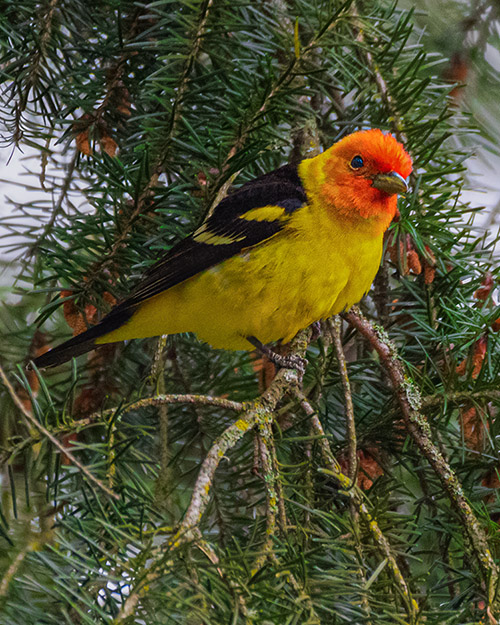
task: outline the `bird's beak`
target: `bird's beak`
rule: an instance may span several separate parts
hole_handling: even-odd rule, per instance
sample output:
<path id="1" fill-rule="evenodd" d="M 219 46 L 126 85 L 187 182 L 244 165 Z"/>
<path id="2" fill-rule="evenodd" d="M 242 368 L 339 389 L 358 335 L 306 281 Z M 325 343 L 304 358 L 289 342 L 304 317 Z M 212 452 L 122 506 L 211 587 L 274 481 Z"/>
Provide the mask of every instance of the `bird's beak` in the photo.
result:
<path id="1" fill-rule="evenodd" d="M 404 193 L 408 191 L 408 185 L 404 178 L 399 174 L 395 172 L 391 172 L 387 174 L 379 174 L 374 177 L 372 186 L 390 195 Z"/>

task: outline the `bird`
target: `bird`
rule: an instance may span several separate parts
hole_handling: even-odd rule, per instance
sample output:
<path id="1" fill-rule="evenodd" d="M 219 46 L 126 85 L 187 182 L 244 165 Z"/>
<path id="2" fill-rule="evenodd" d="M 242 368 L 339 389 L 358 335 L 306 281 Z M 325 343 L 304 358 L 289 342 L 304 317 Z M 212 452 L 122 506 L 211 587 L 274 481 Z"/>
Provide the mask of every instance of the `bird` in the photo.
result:
<path id="1" fill-rule="evenodd" d="M 401 143 L 392 135 L 377 128 L 357 131 L 342 138 L 324 151 L 295 165 L 288 164 L 244 184 L 221 200 L 211 214 L 194 232 L 176 244 L 148 269 L 127 297 L 119 303 L 97 324 L 39 356 L 33 362 L 38 369 L 56 366 L 107 343 L 161 335 L 194 332 L 200 340 L 214 347 L 232 350 L 251 350 L 255 348 L 274 353 L 268 346 L 279 342 L 286 344 L 302 329 L 313 323 L 344 311 L 360 301 L 370 288 L 381 261 L 384 235 L 397 211 L 397 196 L 408 191 L 408 181 L 412 168 L 412 159 Z"/>

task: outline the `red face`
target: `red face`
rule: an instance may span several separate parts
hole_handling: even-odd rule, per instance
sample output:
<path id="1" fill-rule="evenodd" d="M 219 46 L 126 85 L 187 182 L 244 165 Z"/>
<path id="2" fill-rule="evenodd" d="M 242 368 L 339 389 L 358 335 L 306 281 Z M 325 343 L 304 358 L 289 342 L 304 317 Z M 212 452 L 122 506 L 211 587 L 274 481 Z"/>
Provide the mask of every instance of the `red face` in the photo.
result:
<path id="1" fill-rule="evenodd" d="M 393 136 L 375 129 L 351 134 L 336 144 L 324 155 L 328 157 L 324 167 L 325 179 L 324 197 L 340 212 L 347 215 L 356 213 L 365 218 L 379 216 L 393 218 L 397 205 L 397 194 L 407 191 L 406 181 L 412 170 L 412 160 L 403 147 Z"/>

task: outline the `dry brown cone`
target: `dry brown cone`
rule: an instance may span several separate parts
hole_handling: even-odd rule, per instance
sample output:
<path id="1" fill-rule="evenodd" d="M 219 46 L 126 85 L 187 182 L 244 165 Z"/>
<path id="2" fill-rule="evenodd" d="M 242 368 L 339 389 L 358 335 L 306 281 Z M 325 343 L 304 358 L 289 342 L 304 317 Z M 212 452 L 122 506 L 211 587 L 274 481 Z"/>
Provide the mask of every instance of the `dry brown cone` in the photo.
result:
<path id="1" fill-rule="evenodd" d="M 116 349 L 116 344 L 103 345 L 88 355 L 88 367 L 91 372 L 91 376 L 89 382 L 83 386 L 73 403 L 72 409 L 73 419 L 78 420 L 98 411 L 101 407 L 105 397 L 117 391 L 108 372 L 108 365 L 113 359 Z M 69 299 L 63 303 L 63 314 L 66 321 L 73 332 L 73 335 L 77 335 L 87 330 L 89 325 L 93 325 L 99 321 L 99 312 L 93 304 L 87 304 L 82 312 L 77 308 L 74 299 Z M 70 447 L 72 443 L 78 440 L 78 434 L 73 433 L 63 436 L 62 442 Z M 116 298 L 106 291 L 102 298 L 112 307 L 116 302 Z M 72 290 L 63 290 L 60 297 L 68 297 L 72 295 Z M 69 461 L 63 457 L 61 462 L 66 465 Z"/>
<path id="2" fill-rule="evenodd" d="M 393 237 L 389 244 L 387 246 L 387 253 L 392 263 L 399 268 L 400 273 L 405 276 L 409 274 L 418 275 L 422 272 L 422 264 L 418 253 L 410 235 L 406 235 L 404 238 L 400 236 Z"/>
<path id="3" fill-rule="evenodd" d="M 485 358 L 487 354 L 488 340 L 487 335 L 482 335 L 475 343 L 473 347 L 472 354 L 464 359 L 456 368 L 456 372 L 460 377 L 467 373 L 469 366 L 472 366 L 472 371 L 471 373 L 472 379 L 476 379 L 479 375 Z"/>
<path id="4" fill-rule="evenodd" d="M 104 134 L 100 137 L 99 141 L 101 148 L 107 155 L 111 157 L 115 157 L 118 149 L 118 145 L 114 139 L 108 134 Z"/>
<path id="5" fill-rule="evenodd" d="M 75 140 L 77 148 L 82 154 L 89 156 L 93 153 L 90 144 L 90 128 L 94 121 L 93 116 L 87 113 L 86 113 L 73 123 L 73 130 L 75 134 Z"/>
<path id="6" fill-rule="evenodd" d="M 424 273 L 424 281 L 426 285 L 432 284 L 434 281 L 436 273 L 436 267 L 437 263 L 436 258 L 430 247 L 426 245 L 425 247 L 426 253 L 422 260 L 423 269 Z"/>
<path id="7" fill-rule="evenodd" d="M 460 410 L 460 421 L 461 429 L 464 441 L 469 449 L 476 451 L 482 451 L 484 444 L 485 430 L 485 426 L 479 410 L 474 405 L 467 408 L 463 407 Z"/>
<path id="8" fill-rule="evenodd" d="M 65 319 L 69 326 L 73 331 L 73 335 L 75 336 L 87 330 L 89 326 L 98 322 L 98 310 L 93 304 L 87 304 L 82 312 L 76 306 L 74 299 L 69 299 L 63 303 L 63 314 Z M 110 308 L 116 304 L 117 300 L 110 292 L 104 292 L 102 296 L 105 301 L 109 304 Z M 74 293 L 70 290 L 64 290 L 60 292 L 62 298 L 70 297 Z"/>
<path id="9" fill-rule="evenodd" d="M 494 467 L 486 474 L 481 483 L 483 487 L 488 488 L 494 490 L 498 490 L 500 487 L 500 480 L 499 473 L 500 467 L 496 466 L 498 467 Z M 484 498 L 485 503 L 494 503 L 496 499 L 497 495 L 495 493 L 491 493 Z M 500 517 L 500 513 L 497 513 L 497 523 Z"/>
<path id="10" fill-rule="evenodd" d="M 375 448 L 370 448 L 372 449 L 358 450 L 358 477 L 357 475 L 358 486 L 363 490 L 368 490 L 377 478 L 384 474 L 383 469 L 376 459 L 378 452 Z"/>
<path id="11" fill-rule="evenodd" d="M 458 105 L 464 94 L 464 88 L 463 83 L 465 83 L 467 79 L 469 71 L 469 60 L 467 55 L 462 51 L 457 51 L 452 56 L 448 65 L 443 73 L 443 77 L 447 82 L 454 83 L 461 83 L 463 84 L 458 84 L 451 90 L 449 95 L 452 101 L 456 105 Z"/>

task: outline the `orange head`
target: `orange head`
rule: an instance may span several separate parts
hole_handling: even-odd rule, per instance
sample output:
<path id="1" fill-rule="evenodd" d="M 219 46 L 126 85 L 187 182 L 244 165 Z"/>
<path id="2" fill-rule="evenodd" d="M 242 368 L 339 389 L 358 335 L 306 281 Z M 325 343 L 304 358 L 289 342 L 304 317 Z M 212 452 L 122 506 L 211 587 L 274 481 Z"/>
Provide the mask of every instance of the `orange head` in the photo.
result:
<path id="1" fill-rule="evenodd" d="M 342 139 L 316 158 L 322 163 L 322 186 L 317 192 L 320 199 L 346 217 L 353 217 L 357 214 L 363 218 L 375 218 L 385 229 L 395 215 L 397 208 L 397 194 L 408 190 L 406 181 L 412 170 L 411 158 L 400 143 L 391 134 L 384 134 L 379 128 L 354 133 Z"/>

